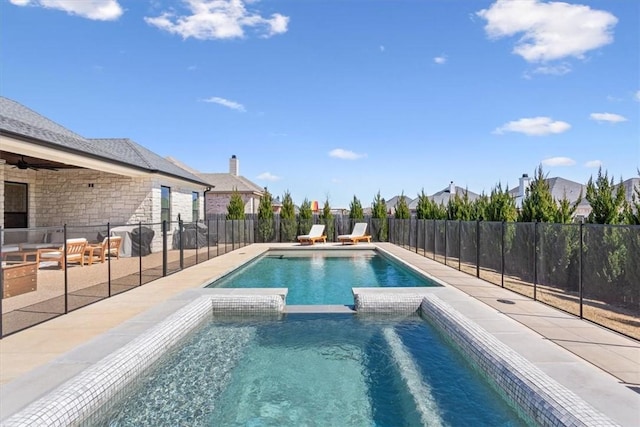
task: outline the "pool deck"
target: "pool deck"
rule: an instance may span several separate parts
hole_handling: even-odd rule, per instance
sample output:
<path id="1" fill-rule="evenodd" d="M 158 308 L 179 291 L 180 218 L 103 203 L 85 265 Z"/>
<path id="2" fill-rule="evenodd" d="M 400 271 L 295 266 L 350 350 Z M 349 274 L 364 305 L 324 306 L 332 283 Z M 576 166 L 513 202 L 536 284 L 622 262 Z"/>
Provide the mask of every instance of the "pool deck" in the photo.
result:
<path id="1" fill-rule="evenodd" d="M 613 332 L 555 309 L 388 243 L 348 245 L 328 243 L 304 247 L 305 250 L 324 249 L 364 249 L 377 247 L 416 267 L 447 286 L 434 288 L 395 289 L 391 292 L 433 293 L 525 357 L 553 378 L 621 425 L 640 426 L 640 342 Z M 202 287 L 214 279 L 224 275 L 270 248 L 300 248 L 299 244 L 253 244 L 126 292 L 9 336 L 0 341 L 0 420 L 5 418 L 54 388 L 151 327 L 170 313 L 185 305 L 203 292 Z M 349 312 L 350 308 L 342 306 L 287 306 L 287 312 Z M 240 289 L 208 289 L 204 292 L 244 293 L 256 291 Z M 390 292 L 390 288 L 379 288 L 369 292 Z"/>

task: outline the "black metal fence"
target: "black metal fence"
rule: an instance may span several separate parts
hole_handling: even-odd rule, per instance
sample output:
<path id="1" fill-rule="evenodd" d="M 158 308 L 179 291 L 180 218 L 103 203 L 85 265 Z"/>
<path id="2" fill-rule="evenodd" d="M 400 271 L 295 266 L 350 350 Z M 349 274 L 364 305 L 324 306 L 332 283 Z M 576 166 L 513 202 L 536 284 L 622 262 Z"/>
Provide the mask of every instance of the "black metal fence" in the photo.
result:
<path id="1" fill-rule="evenodd" d="M 356 222 L 366 222 L 373 242 L 391 242 L 451 267 L 550 305 L 636 339 L 640 339 L 640 226 L 426 220 L 393 218 L 354 220 L 344 216 L 336 216 L 327 221 L 317 215 L 309 219 L 282 220 L 277 214 L 272 221 L 262 221 L 250 215 L 244 220 L 227 220 L 223 214 L 198 223 L 173 222 L 169 223 L 53 227 L 22 229 L 0 229 L 2 269 L 0 280 L 1 337 L 10 334 L 197 264 L 252 243 L 296 242 L 298 235 L 307 233 L 313 224 L 324 223 L 328 242 L 335 242 L 339 234 L 349 234 Z M 81 237 L 96 243 L 109 236 L 122 236 L 121 258 L 109 257 L 90 268 L 78 268 L 73 262 L 64 270 L 55 262 L 40 262 L 35 269 L 38 250 L 50 248 L 62 249 L 67 239 Z"/>
<path id="2" fill-rule="evenodd" d="M 628 225 L 566 224 L 431 220 L 408 219 L 404 220 L 389 218 L 389 241 L 444 264 L 520 294 L 527 296 L 636 339 L 640 339 L 640 226 Z"/>
<path id="3" fill-rule="evenodd" d="M 227 220 L 222 217 L 198 223 L 173 222 L 114 225 L 43 227 L 24 229 L 0 229 L 2 270 L 0 277 L 0 336 L 5 336 L 139 286 L 255 242 L 253 220 Z M 66 245 L 69 239 L 84 238 L 90 244 L 97 245 L 116 236 L 122 239 L 118 257 L 113 254 L 104 257 L 104 262 L 97 257 L 90 257 L 89 247 L 81 257 L 85 267 L 80 269 L 81 263 L 67 255 Z M 62 263 L 57 254 L 62 258 L 66 268 L 62 268 Z"/>

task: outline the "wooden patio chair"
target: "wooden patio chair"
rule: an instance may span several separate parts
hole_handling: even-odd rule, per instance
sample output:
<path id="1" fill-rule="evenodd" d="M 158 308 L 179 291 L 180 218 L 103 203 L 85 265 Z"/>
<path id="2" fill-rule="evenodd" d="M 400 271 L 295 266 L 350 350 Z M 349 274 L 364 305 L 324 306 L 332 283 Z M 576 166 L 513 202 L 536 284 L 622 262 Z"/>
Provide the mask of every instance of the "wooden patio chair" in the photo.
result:
<path id="1" fill-rule="evenodd" d="M 67 262 L 79 262 L 81 266 L 84 266 L 85 250 L 87 243 L 87 239 L 83 238 L 76 238 L 72 239 L 67 239 L 66 244 L 66 258 L 65 255 L 65 247 L 64 245 L 59 248 L 53 249 L 37 249 L 36 262 L 39 267 L 39 262 L 56 261 L 63 271 L 64 269 L 65 271 Z"/>
<path id="2" fill-rule="evenodd" d="M 95 259 L 99 259 L 101 263 L 105 262 L 107 256 L 115 256 L 116 259 L 119 259 L 119 254 L 122 241 L 122 236 L 113 236 L 109 237 L 105 237 L 101 243 L 87 245 L 85 249 L 85 253 L 88 259 L 88 264 L 91 265 Z"/>

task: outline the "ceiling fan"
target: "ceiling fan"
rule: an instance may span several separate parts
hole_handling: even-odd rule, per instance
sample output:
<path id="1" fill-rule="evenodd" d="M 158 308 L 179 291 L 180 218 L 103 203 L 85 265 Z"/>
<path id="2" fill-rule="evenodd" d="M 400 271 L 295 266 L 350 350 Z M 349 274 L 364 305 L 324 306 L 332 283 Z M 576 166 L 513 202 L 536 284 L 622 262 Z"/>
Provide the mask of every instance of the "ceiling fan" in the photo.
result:
<path id="1" fill-rule="evenodd" d="M 50 164 L 42 163 L 43 164 L 35 163 L 30 163 L 25 160 L 23 155 L 14 165 L 14 168 L 17 168 L 23 170 L 31 169 L 36 171 L 40 169 L 45 169 L 50 170 L 57 171 L 58 169 Z"/>

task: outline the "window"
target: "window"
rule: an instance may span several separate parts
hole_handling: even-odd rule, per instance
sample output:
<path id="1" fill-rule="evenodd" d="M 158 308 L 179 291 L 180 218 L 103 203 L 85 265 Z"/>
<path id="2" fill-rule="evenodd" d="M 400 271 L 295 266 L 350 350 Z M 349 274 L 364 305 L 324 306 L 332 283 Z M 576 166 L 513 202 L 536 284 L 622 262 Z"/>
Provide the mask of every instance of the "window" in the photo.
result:
<path id="1" fill-rule="evenodd" d="M 192 192 L 192 221 L 196 223 L 199 219 L 199 193 L 197 192 Z"/>
<path id="2" fill-rule="evenodd" d="M 5 228 L 28 228 L 28 185 L 25 183 L 5 182 L 5 189 L 4 224 Z"/>
<path id="3" fill-rule="evenodd" d="M 171 191 L 170 187 L 161 186 L 161 221 L 165 221 L 170 222 L 171 220 Z"/>

